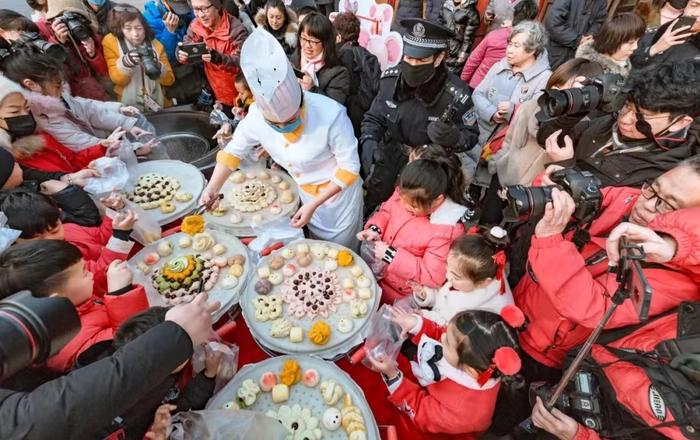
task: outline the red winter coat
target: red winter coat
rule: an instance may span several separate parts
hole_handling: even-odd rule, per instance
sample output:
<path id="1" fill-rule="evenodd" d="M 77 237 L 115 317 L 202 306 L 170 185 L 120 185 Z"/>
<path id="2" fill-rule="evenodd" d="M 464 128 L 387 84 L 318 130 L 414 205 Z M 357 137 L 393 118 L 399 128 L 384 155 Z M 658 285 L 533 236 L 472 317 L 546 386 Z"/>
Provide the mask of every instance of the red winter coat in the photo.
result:
<path id="1" fill-rule="evenodd" d="M 217 51 L 222 57 L 221 63 L 205 62 L 204 69 L 207 79 L 214 93 L 216 99 L 226 105 L 234 107 L 238 93 L 234 86 L 235 77 L 240 70 L 239 64 L 241 47 L 248 35 L 242 23 L 236 18 L 226 12 L 213 31 L 205 27 L 198 17 L 190 24 L 187 34 L 182 42 L 187 43 L 196 43 L 205 42 L 207 48 Z"/>
<path id="2" fill-rule="evenodd" d="M 448 199 L 429 216 L 415 216 L 407 211 L 400 200 L 398 190 L 395 190 L 393 194 L 368 221 L 365 228 L 373 224 L 382 230 L 380 239 L 397 250 L 394 260 L 387 266 L 384 278 L 379 282 L 382 289 L 382 300 L 387 303 L 391 303 L 395 300 L 412 294 L 412 289 L 406 284 L 409 280 L 428 287 L 440 288 L 446 280 L 446 258 L 453 240 L 464 234 L 464 228 L 460 220 L 467 208 Z"/>
<path id="3" fill-rule="evenodd" d="M 98 296 L 102 296 L 107 292 L 106 271 L 112 261 L 117 260 L 127 260 L 129 252 L 133 246 L 133 242 L 120 240 L 112 237 L 112 230 L 111 219 L 104 217 L 100 227 L 86 227 L 73 223 L 64 223 L 64 240 L 74 245 L 79 249 L 86 264 L 87 269 L 93 274 L 94 282 L 93 293 Z"/>
<path id="4" fill-rule="evenodd" d="M 47 172 L 73 173 L 86 168 L 91 161 L 104 156 L 106 150 L 104 146 L 98 145 L 76 152 L 69 149 L 46 132 L 18 139 L 12 143 L 12 151 L 21 166 Z"/>
<path id="5" fill-rule="evenodd" d="M 121 323 L 135 314 L 149 307 L 144 288 L 138 285 L 130 291 L 121 295 L 106 295 L 100 298 L 94 296 L 89 300 L 77 307 L 80 318 L 81 328 L 78 334 L 56 355 L 48 359 L 46 366 L 52 370 L 62 372 L 68 371 L 73 365 L 79 354 L 94 344 L 101 341 L 111 339 Z"/>
<path id="6" fill-rule="evenodd" d="M 605 251 L 606 235 L 629 214 L 639 194 L 639 189 L 621 187 L 603 189 L 603 213 L 593 222 L 590 229 L 591 241 L 580 253 L 570 240 L 572 233 L 565 238 L 560 234 L 543 238 L 533 237 L 528 254 L 528 272 L 514 289 L 514 300 L 530 320 L 527 329 L 519 334 L 521 346 L 535 360 L 550 367 L 559 368 L 567 352 L 584 341 L 590 334 L 610 304 L 609 298 L 616 291 L 618 284 L 613 273 L 608 273 L 608 263 Z M 653 316 L 675 307 L 682 301 L 700 299 L 698 285 L 690 273 L 660 268 L 645 268 L 644 272 L 654 292 L 648 315 Z M 616 328 L 638 323 L 638 315 L 632 302 L 626 301 L 617 310 L 606 328 Z M 692 257 L 697 263 L 697 254 L 700 250 L 700 242 L 681 239 L 679 244 L 683 247 L 671 264 L 682 265 Z M 682 211 L 672 215 L 658 216 L 649 226 L 655 228 L 657 224 L 667 232 L 675 230 L 682 220 L 678 217 L 684 215 Z M 595 255 L 601 257 L 596 264 L 586 266 L 586 260 Z M 674 234 L 682 235 L 687 233 L 677 229 Z"/>
<path id="7" fill-rule="evenodd" d="M 424 388 L 404 376 L 398 386 L 392 390 L 389 399 L 399 410 L 410 417 L 417 429 L 424 432 L 454 434 L 463 434 L 460 439 L 477 438 L 479 434 L 486 431 L 491 424 L 501 382 L 489 381 L 482 389 L 474 382 L 473 387 L 468 387 L 447 378 L 435 383 L 431 384 Z M 435 340 L 439 341 L 446 328 L 438 325 L 427 319 L 423 319 L 423 324 L 420 332 L 413 337 L 413 342 L 418 344 L 423 334 Z"/>

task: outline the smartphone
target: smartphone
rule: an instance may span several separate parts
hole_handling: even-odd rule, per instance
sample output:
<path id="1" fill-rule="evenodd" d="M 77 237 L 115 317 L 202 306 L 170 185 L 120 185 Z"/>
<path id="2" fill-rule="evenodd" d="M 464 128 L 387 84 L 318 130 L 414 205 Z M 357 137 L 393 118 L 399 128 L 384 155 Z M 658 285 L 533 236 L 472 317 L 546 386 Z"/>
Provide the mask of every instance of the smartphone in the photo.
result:
<path id="1" fill-rule="evenodd" d="M 297 78 L 302 79 L 304 77 L 305 73 L 302 71 L 296 68 L 293 68 L 295 75 Z"/>
<path id="2" fill-rule="evenodd" d="M 190 44 L 180 43 L 178 45 L 179 49 L 187 53 L 188 55 L 187 60 L 191 63 L 198 62 L 202 62 L 202 56 L 208 52 L 205 42 L 199 43 L 188 43 Z"/>
<path id="3" fill-rule="evenodd" d="M 685 16 L 680 16 L 673 27 L 674 31 L 683 27 L 692 27 L 695 23 L 697 19 L 697 17 Z M 681 34 L 679 35 L 689 35 L 692 33 L 689 28 L 688 31 Z"/>

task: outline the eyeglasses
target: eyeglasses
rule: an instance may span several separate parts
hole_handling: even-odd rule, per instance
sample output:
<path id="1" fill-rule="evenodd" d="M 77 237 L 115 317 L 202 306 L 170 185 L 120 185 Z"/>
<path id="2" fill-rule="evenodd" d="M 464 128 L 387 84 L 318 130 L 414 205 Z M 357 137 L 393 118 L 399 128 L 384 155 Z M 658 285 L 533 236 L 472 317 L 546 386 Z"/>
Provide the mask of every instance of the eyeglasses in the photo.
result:
<path id="1" fill-rule="evenodd" d="M 663 115 L 650 116 L 643 113 L 632 103 L 627 102 L 622 108 L 619 112 L 619 116 L 625 116 L 632 111 L 637 121 L 646 121 L 664 118 L 668 118 L 670 116 L 662 114 Z"/>
<path id="2" fill-rule="evenodd" d="M 309 46 L 313 46 L 320 45 L 322 42 L 319 40 L 313 40 L 302 36 L 300 39 L 303 46 L 305 44 Z"/>
<path id="3" fill-rule="evenodd" d="M 211 4 L 210 5 L 203 7 L 196 8 L 192 8 L 193 12 L 196 14 L 206 14 L 210 8 L 211 8 L 215 5 Z"/>
<path id="4" fill-rule="evenodd" d="M 660 214 L 666 213 L 679 210 L 670 203 L 661 197 L 659 195 L 654 186 L 655 181 L 648 180 L 643 183 L 641 190 L 641 194 L 646 200 L 650 200 L 656 198 L 654 206 L 656 212 Z"/>

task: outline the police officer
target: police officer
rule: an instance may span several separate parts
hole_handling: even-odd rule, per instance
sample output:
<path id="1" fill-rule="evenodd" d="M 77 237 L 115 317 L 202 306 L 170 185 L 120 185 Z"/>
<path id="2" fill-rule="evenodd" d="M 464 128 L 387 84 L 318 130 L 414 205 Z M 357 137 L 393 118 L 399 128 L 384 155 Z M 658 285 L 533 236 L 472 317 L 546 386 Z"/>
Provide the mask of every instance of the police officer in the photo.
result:
<path id="1" fill-rule="evenodd" d="M 377 95 L 361 124 L 361 151 L 362 169 L 365 180 L 366 198 L 365 207 L 369 213 L 392 194 L 398 174 L 408 160 L 403 145 L 412 147 L 436 143 L 459 152 L 469 151 L 477 142 L 478 134 L 468 86 L 446 68 L 444 64 L 449 38 L 454 35 L 449 29 L 422 19 L 404 19 L 400 24 L 407 30 L 404 36 L 403 60 L 397 67 L 388 69 L 383 73 Z M 463 164 L 472 169 L 476 165 L 463 163 L 471 160 L 461 154 Z"/>

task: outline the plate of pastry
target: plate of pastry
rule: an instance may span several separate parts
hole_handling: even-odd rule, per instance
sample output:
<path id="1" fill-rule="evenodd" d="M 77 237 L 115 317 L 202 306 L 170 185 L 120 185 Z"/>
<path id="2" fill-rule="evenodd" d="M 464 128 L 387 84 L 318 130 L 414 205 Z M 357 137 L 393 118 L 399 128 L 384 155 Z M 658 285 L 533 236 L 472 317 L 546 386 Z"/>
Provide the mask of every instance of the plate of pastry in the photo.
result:
<path id="1" fill-rule="evenodd" d="M 259 412 L 278 420 L 288 431 L 287 440 L 306 439 L 311 440 L 330 439 L 357 440 L 380 439 L 378 427 L 363 392 L 350 376 L 333 363 L 309 356 L 279 356 L 257 363 L 244 366 L 234 377 L 207 405 L 206 409 L 236 411 L 243 409 Z"/>
<path id="2" fill-rule="evenodd" d="M 128 261 L 135 271 L 135 282 L 144 285 L 150 306 L 168 306 L 191 301 L 202 292 L 208 292 L 210 302 L 217 300 L 221 302 L 221 308 L 215 313 L 214 318 L 218 319 L 232 306 L 237 303 L 246 284 L 252 265 L 249 259 L 247 249 L 237 238 L 219 231 L 201 229 L 192 235 L 182 232 L 163 238 L 145 247 Z"/>
<path id="3" fill-rule="evenodd" d="M 358 344 L 371 316 L 379 307 L 380 295 L 377 283 L 366 263 L 356 254 L 345 247 L 329 242 L 305 239 L 295 241 L 263 258 L 251 275 L 249 284 L 241 299 L 241 306 L 244 317 L 257 342 L 265 349 L 276 353 L 293 354 L 314 354 L 327 359 L 332 359 L 353 348 L 347 344 Z"/>
<path id="4" fill-rule="evenodd" d="M 262 227 L 266 224 L 285 217 L 289 218 L 295 213 L 299 203 L 299 197 L 297 187 L 293 180 L 285 173 L 281 171 L 257 167 L 236 171 L 230 176 L 222 187 L 221 192 L 224 196 L 217 209 L 204 214 L 208 222 L 230 231 L 238 236 L 254 236 L 253 225 Z"/>
<path id="5" fill-rule="evenodd" d="M 192 165 L 173 160 L 158 160 L 139 163 L 135 169 L 135 181 L 133 189 L 125 194 L 129 204 L 136 205 L 145 210 L 146 214 L 162 226 L 181 218 L 194 208 L 204 188 L 204 177 L 200 171 Z"/>

